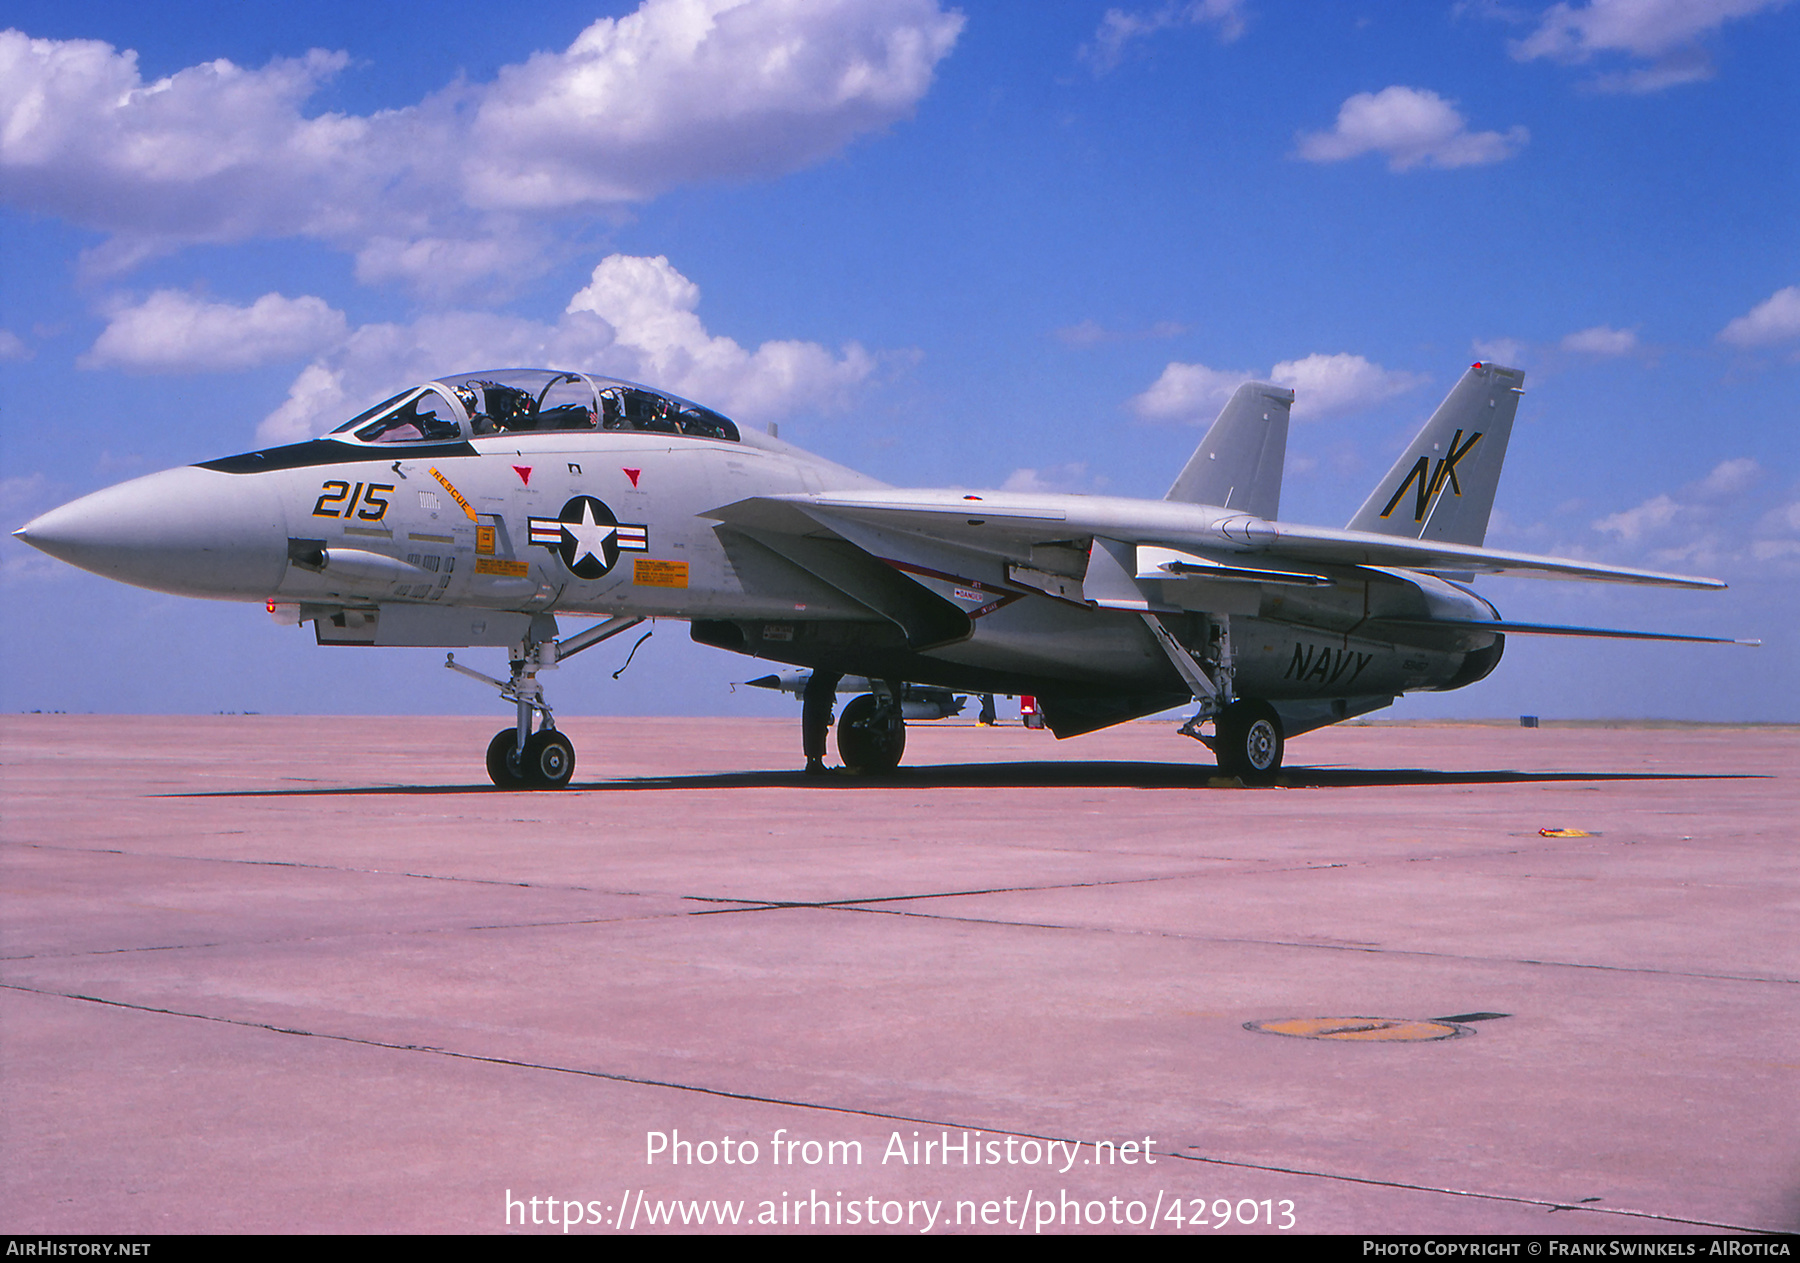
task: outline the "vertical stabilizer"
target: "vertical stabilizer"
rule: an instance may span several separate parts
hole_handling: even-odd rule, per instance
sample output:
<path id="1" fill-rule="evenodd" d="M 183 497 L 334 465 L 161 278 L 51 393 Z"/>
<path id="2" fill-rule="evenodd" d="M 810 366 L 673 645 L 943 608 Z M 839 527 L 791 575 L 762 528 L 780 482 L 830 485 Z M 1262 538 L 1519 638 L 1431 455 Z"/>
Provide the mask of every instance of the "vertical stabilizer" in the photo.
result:
<path id="1" fill-rule="evenodd" d="M 1434 541 L 1480 546 L 1484 539 L 1524 377 L 1521 371 L 1478 362 L 1469 369 L 1348 524 L 1349 529 Z"/>
<path id="2" fill-rule="evenodd" d="M 1239 510 L 1273 521 L 1278 515 L 1290 410 L 1294 397 L 1292 390 L 1261 383 L 1247 383 L 1237 388 L 1166 495 L 1164 500 L 1213 505 Z"/>

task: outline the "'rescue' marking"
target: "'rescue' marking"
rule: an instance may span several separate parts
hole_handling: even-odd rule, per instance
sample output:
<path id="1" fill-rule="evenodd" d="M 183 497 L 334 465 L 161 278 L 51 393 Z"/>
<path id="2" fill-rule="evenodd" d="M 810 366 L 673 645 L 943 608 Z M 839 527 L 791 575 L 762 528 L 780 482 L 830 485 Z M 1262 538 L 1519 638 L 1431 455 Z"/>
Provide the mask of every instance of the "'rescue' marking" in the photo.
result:
<path id="1" fill-rule="evenodd" d="M 477 521 L 477 515 L 473 508 L 463 496 L 437 468 L 431 467 L 428 472 L 440 483 L 462 509 L 470 521 Z"/>

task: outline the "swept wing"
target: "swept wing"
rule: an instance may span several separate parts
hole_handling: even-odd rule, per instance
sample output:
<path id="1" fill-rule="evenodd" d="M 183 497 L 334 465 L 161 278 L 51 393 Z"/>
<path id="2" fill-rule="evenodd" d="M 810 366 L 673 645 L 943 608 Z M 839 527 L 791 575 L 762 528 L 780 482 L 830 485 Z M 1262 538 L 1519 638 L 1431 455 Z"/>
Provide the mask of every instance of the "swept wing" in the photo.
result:
<path id="1" fill-rule="evenodd" d="M 876 491 L 751 497 L 714 510 L 707 516 L 737 526 L 797 535 L 828 533 L 852 539 L 857 525 L 912 535 L 1002 557 L 1028 560 L 1032 548 L 1061 543 L 1088 547 L 1095 538 L 1137 546 L 1177 550 L 1228 569 L 1314 573 L 1320 568 L 1363 567 L 1526 576 L 1554 579 L 1648 584 L 1698 589 L 1724 589 L 1720 580 L 1497 549 L 1357 531 L 1281 523 L 1203 505 L 1095 496 L 887 489 Z M 1269 581 L 1261 574 L 1246 576 L 1247 581 Z"/>

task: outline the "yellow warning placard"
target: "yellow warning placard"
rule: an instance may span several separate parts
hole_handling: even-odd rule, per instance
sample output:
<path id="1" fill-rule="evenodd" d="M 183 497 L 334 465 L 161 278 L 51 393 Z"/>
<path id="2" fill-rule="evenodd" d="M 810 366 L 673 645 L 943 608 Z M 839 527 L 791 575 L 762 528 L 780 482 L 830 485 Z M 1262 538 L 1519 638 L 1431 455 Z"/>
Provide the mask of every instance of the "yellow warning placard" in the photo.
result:
<path id="1" fill-rule="evenodd" d="M 639 586 L 684 589 L 689 585 L 689 565 L 686 561 L 635 560 L 633 564 L 633 583 Z"/>
<path id="2" fill-rule="evenodd" d="M 475 570 L 477 574 L 499 575 L 511 577 L 527 577 L 529 569 L 527 562 L 488 557 L 476 557 Z"/>

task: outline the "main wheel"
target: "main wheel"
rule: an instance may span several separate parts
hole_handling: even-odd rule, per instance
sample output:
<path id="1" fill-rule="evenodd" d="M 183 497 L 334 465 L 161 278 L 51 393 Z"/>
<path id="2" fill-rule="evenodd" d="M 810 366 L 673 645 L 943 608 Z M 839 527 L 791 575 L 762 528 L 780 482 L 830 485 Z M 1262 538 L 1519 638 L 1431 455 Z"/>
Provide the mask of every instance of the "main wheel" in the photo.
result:
<path id="1" fill-rule="evenodd" d="M 1250 784 L 1266 784 L 1273 780 L 1280 768 L 1284 751 L 1284 737 L 1279 717 L 1269 703 L 1253 700 L 1239 700 L 1231 704 L 1216 720 L 1215 754 L 1221 772 L 1241 779 Z"/>
<path id="2" fill-rule="evenodd" d="M 497 733 L 489 745 L 486 756 L 486 767 L 491 780 L 500 788 L 522 788 L 526 782 L 516 755 L 517 733 L 515 728 L 508 728 Z"/>
<path id="3" fill-rule="evenodd" d="M 899 765 L 905 748 L 905 727 L 897 704 L 883 708 L 875 695 L 865 694 L 855 698 L 845 706 L 838 723 L 837 734 L 838 751 L 844 766 L 854 772 L 866 774 L 879 774 L 892 771 Z"/>
<path id="4" fill-rule="evenodd" d="M 533 787 L 559 789 L 569 784 L 574 768 L 575 756 L 572 744 L 563 734 L 554 730 L 541 730 L 527 739 L 522 762 L 526 782 Z"/>

